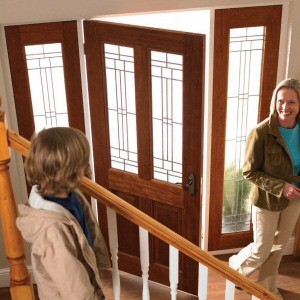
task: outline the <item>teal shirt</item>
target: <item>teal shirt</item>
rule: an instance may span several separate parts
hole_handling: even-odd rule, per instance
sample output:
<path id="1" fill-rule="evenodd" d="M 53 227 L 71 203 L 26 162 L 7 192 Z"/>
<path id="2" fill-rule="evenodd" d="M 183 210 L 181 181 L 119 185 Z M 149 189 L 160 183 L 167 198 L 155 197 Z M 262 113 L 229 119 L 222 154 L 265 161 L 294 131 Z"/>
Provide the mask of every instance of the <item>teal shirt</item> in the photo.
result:
<path id="1" fill-rule="evenodd" d="M 281 133 L 287 145 L 290 154 L 293 161 L 294 171 L 294 175 L 298 175 L 300 172 L 300 128 L 298 122 L 297 124 L 294 128 L 290 129 L 279 127 Z"/>

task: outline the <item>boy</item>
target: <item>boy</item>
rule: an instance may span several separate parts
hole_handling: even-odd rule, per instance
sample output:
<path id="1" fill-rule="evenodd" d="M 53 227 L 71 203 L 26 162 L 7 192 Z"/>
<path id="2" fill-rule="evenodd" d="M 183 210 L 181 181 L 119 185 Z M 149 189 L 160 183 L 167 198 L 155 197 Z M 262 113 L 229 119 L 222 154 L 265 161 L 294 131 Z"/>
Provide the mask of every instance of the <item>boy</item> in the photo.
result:
<path id="1" fill-rule="evenodd" d="M 20 215 L 17 219 L 17 225 L 25 240 L 32 244 L 31 255 L 33 270 L 38 289 L 40 299 L 62 300 L 91 300 L 105 299 L 102 291 L 98 268 L 109 268 L 110 264 L 107 249 L 102 235 L 95 217 L 88 202 L 78 189 L 83 176 L 90 176 L 89 156 L 90 152 L 88 141 L 83 133 L 76 129 L 60 127 L 43 130 L 33 137 L 29 156 L 25 162 L 25 167 L 28 183 L 33 186 L 30 194 L 28 203 L 19 205 Z"/>

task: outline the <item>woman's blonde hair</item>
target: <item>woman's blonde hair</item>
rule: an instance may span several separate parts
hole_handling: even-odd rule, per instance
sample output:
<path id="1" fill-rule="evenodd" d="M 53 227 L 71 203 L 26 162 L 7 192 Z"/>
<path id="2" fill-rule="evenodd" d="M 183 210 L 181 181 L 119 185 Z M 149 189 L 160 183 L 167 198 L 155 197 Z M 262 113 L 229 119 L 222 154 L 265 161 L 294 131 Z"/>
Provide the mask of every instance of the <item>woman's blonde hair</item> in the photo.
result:
<path id="1" fill-rule="evenodd" d="M 273 92 L 271 101 L 270 106 L 270 116 L 275 115 L 277 115 L 276 105 L 277 95 L 278 91 L 284 88 L 293 90 L 297 93 L 299 102 L 300 100 L 300 84 L 299 80 L 290 78 L 283 80 L 277 84 L 277 85 Z"/>
<path id="2" fill-rule="evenodd" d="M 89 163 L 90 147 L 85 135 L 77 129 L 64 127 L 56 127 L 43 130 L 36 135 L 32 137 L 31 143 L 31 147 L 29 155 L 25 162 L 25 167 L 28 183 L 31 185 L 37 185 L 39 192 L 43 195 L 55 195 L 61 193 L 68 193 L 80 186 L 80 181 L 84 175 L 90 176 L 90 167 Z"/>

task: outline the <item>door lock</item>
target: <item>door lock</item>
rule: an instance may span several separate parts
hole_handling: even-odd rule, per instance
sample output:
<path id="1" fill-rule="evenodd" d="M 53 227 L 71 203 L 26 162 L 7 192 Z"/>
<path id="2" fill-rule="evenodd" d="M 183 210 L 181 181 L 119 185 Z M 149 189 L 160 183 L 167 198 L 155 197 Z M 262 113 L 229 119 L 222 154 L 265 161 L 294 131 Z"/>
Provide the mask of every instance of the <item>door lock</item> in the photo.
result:
<path id="1" fill-rule="evenodd" d="M 175 183 L 176 185 L 180 185 L 184 188 L 188 189 L 189 194 L 191 195 L 195 195 L 195 175 L 192 173 L 191 172 L 188 176 L 188 183 L 184 184 L 185 183 Z"/>

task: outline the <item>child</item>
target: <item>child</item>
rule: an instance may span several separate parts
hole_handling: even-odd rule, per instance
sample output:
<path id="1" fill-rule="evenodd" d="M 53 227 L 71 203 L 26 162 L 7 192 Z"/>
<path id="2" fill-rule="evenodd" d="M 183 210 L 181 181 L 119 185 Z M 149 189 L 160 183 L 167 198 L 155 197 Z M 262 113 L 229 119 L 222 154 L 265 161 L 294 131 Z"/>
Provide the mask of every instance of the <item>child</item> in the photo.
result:
<path id="1" fill-rule="evenodd" d="M 109 268 L 110 264 L 107 249 L 96 219 L 87 200 L 78 189 L 83 175 L 90 176 L 89 157 L 90 151 L 88 142 L 84 134 L 78 130 L 71 128 L 56 127 L 44 130 L 33 137 L 29 156 L 25 163 L 25 169 L 28 181 L 33 186 L 27 205 L 19 204 L 20 215 L 17 219 L 17 225 L 25 240 L 32 244 L 31 255 L 33 270 L 38 289 L 40 299 L 62 300 L 88 300 L 105 299 L 101 287 L 98 268 Z"/>

